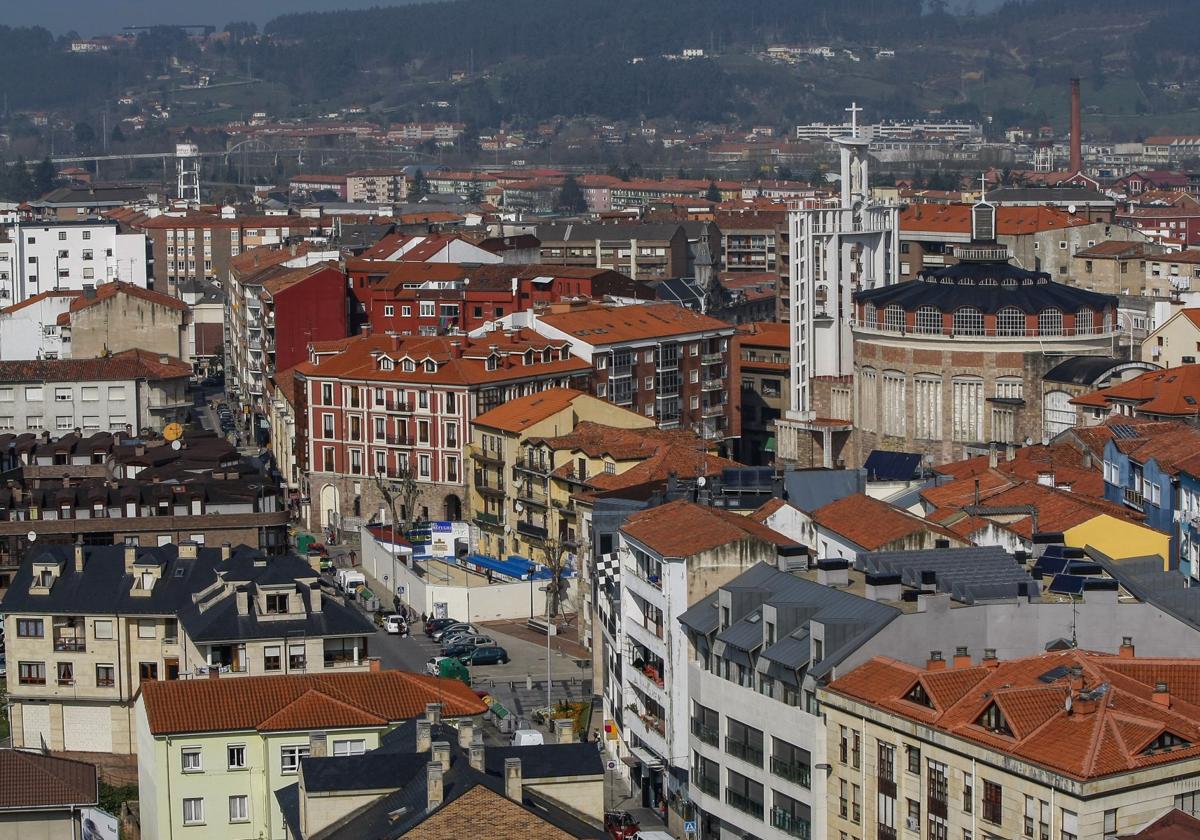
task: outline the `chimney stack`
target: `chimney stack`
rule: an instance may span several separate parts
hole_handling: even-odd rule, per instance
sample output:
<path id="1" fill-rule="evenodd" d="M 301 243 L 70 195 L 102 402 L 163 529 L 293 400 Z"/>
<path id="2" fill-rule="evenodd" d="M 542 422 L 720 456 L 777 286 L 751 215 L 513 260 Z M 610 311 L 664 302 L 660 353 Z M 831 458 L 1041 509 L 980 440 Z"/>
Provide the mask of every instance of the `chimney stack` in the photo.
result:
<path id="1" fill-rule="evenodd" d="M 439 763 L 445 769 L 449 769 L 450 763 L 450 744 L 446 741 L 439 741 L 431 743 L 431 761 Z"/>
<path id="2" fill-rule="evenodd" d="M 473 721 L 467 719 L 459 722 L 458 727 L 458 732 L 459 746 L 465 750 L 473 743 L 474 735 L 474 728 Z"/>
<path id="3" fill-rule="evenodd" d="M 231 553 L 231 544 L 227 542 L 222 543 L 220 550 L 221 552 L 221 559 L 224 561 L 230 559 Z"/>
<path id="4" fill-rule="evenodd" d="M 416 753 L 423 753 L 429 751 L 431 747 L 431 725 L 428 720 L 417 720 L 416 725 Z"/>
<path id="5" fill-rule="evenodd" d="M 1080 93 L 1080 78 L 1071 78 L 1070 83 L 1071 100 L 1070 153 L 1070 161 L 1069 168 L 1072 175 L 1082 170 L 1081 108 Z"/>
<path id="6" fill-rule="evenodd" d="M 1156 683 L 1152 697 L 1154 703 L 1170 708 L 1171 702 L 1168 685 L 1165 681 Z"/>
<path id="7" fill-rule="evenodd" d="M 963 668 L 972 666 L 972 661 L 966 646 L 956 647 L 953 663 L 953 668 Z"/>
<path id="8" fill-rule="evenodd" d="M 77 542 L 74 546 L 74 571 L 77 573 L 82 573 L 84 569 L 84 554 L 83 545 Z"/>
<path id="9" fill-rule="evenodd" d="M 1135 649 L 1132 637 L 1126 636 L 1122 638 L 1122 642 L 1118 652 L 1119 657 L 1123 659 L 1131 659 L 1135 658 Z"/>
<path id="10" fill-rule="evenodd" d="M 124 549 L 124 570 L 126 574 L 131 574 L 133 571 L 133 567 L 136 561 L 137 551 L 136 547 L 128 544 Z"/>
<path id="11" fill-rule="evenodd" d="M 472 768 L 480 773 L 485 772 L 485 746 L 481 743 L 472 743 L 468 749 L 469 763 Z"/>
<path id="12" fill-rule="evenodd" d="M 927 670 L 932 671 L 946 670 L 947 664 L 943 657 L 943 652 L 939 650 L 935 650 L 930 652 L 929 658 L 927 662 Z"/>
<path id="13" fill-rule="evenodd" d="M 523 802 L 523 792 L 522 763 L 520 758 L 513 757 L 505 759 L 504 770 L 505 794 L 507 798 L 519 804 Z"/>
<path id="14" fill-rule="evenodd" d="M 440 807 L 443 801 L 443 766 L 434 760 L 427 765 L 427 812 L 431 812 Z"/>
<path id="15" fill-rule="evenodd" d="M 442 707 L 440 703 L 427 703 L 425 719 L 432 726 L 440 723 Z"/>
<path id="16" fill-rule="evenodd" d="M 981 664 L 985 667 L 990 668 L 994 668 L 998 667 L 998 661 L 995 648 L 986 648 L 984 652 L 983 659 Z"/>

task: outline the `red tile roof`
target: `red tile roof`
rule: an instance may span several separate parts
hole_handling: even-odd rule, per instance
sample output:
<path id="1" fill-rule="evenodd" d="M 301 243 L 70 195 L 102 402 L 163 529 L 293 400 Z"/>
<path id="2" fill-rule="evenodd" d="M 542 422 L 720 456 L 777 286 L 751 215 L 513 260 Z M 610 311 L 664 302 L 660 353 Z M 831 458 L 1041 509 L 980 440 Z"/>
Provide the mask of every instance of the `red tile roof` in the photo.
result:
<path id="1" fill-rule="evenodd" d="M 567 311 L 548 311 L 538 317 L 543 323 L 594 346 L 603 346 L 696 333 L 733 330 L 732 326 L 722 321 L 673 304 L 656 303 L 621 306 L 609 306 L 598 304 L 574 307 Z"/>
<path id="2" fill-rule="evenodd" d="M 487 707 L 463 682 L 396 670 L 383 671 L 154 682 L 143 682 L 141 690 L 150 730 L 155 735 L 242 730 L 279 731 L 384 725 L 416 717 L 424 713 L 427 703 L 440 702 L 447 717 L 483 714 Z"/>
<path id="3" fill-rule="evenodd" d="M 89 308 L 120 295 L 145 301 L 162 307 L 184 312 L 188 311 L 189 307 L 179 299 L 165 294 L 121 281 L 115 281 L 97 285 L 93 295 L 82 293 L 74 297 L 67 312 L 61 314 L 56 321 L 60 325 L 69 325 L 72 314 Z"/>
<path id="4" fill-rule="evenodd" d="M 1094 467 L 1085 466 L 1084 452 L 1066 442 L 1052 445 L 1034 445 L 1017 448 L 1011 461 L 1003 453 L 998 457 L 996 467 L 990 469 L 988 456 L 979 456 L 935 467 L 935 471 L 959 480 L 980 477 L 982 496 L 1003 489 L 1003 479 L 1011 485 L 1022 481 L 1036 481 L 1044 474 L 1052 474 L 1054 486 L 1066 486 L 1077 495 L 1102 499 L 1104 492 L 1103 476 L 1098 464 Z M 962 498 L 963 486 L 954 491 L 946 490 L 946 495 L 936 492 L 954 486 L 956 482 L 928 489 L 921 496 L 937 506 L 948 503 L 952 497 Z"/>
<path id="5" fill-rule="evenodd" d="M 997 663 L 992 668 L 983 664 L 952 670 L 931 671 L 879 656 L 829 684 L 828 692 L 868 703 L 876 708 L 1006 755 L 1082 781 L 1200 757 L 1200 659 L 1133 659 L 1077 650 L 1070 650 Z M 983 714 L 995 702 L 1012 734 L 987 730 L 979 722 Z M 1187 745 L 1169 750 L 1150 750 L 1150 745 L 1165 732 L 1183 739 Z M 932 709 L 904 698 L 918 682 L 930 698 Z M 1155 702 L 1153 697 L 1158 681 L 1169 685 L 1170 706 Z M 1051 671 L 1082 667 L 1081 681 L 1066 675 L 1048 680 Z M 1086 693 L 1101 686 L 1108 688 L 1094 697 Z"/>
<path id="6" fill-rule="evenodd" d="M 997 235 L 1030 234 L 1045 231 L 1082 226 L 1092 223 L 1087 219 L 1049 206 L 1001 206 L 997 209 Z M 934 205 L 920 204 L 911 205 L 899 214 L 901 231 L 920 231 L 969 234 L 971 230 L 971 204 Z"/>
<path id="7" fill-rule="evenodd" d="M 876 550 L 912 535 L 924 531 L 929 531 L 950 539 L 955 545 L 970 544 L 952 531 L 887 503 L 860 493 L 850 495 L 826 505 L 812 512 L 811 517 L 816 524 L 850 540 L 867 551 Z"/>
<path id="8" fill-rule="evenodd" d="M 74 805 L 95 805 L 98 801 L 97 773 L 95 765 L 42 754 L 3 748 L 0 752 L 0 811 L 62 807 Z"/>
<path id="9" fill-rule="evenodd" d="M 1135 403 L 1137 411 L 1147 414 L 1170 416 L 1200 416 L 1200 364 L 1190 364 L 1164 370 L 1149 371 L 1122 383 L 1071 399 L 1072 404 L 1102 408 L 1107 407 L 1114 401 Z"/>
<path id="10" fill-rule="evenodd" d="M 165 379 L 191 375 L 192 367 L 175 357 L 165 356 L 165 363 L 159 355 L 138 349 L 132 349 L 108 356 L 89 359 L 22 360 L 0 361 L 0 382 L 33 382 L 106 381 L 136 379 Z"/>
<path id="11" fill-rule="evenodd" d="M 745 540 L 757 540 L 778 546 L 795 544 L 793 540 L 747 517 L 682 500 L 678 500 L 632 514 L 621 528 L 622 532 L 640 542 L 664 557 L 689 557 L 717 547 Z"/>
<path id="12" fill-rule="evenodd" d="M 1117 840 L 1200 840 L 1200 820 L 1190 814 L 1178 809 L 1172 809 L 1135 834 L 1120 835 Z"/>
<path id="13" fill-rule="evenodd" d="M 747 324 L 740 325 L 738 338 L 741 346 L 768 347 L 779 349 L 788 349 L 790 345 L 790 329 L 788 324 L 773 322 L 755 322 Z"/>
<path id="14" fill-rule="evenodd" d="M 472 426 L 519 433 L 569 407 L 578 399 L 587 395 L 580 391 L 568 388 L 551 388 L 507 402 L 476 417 Z"/>

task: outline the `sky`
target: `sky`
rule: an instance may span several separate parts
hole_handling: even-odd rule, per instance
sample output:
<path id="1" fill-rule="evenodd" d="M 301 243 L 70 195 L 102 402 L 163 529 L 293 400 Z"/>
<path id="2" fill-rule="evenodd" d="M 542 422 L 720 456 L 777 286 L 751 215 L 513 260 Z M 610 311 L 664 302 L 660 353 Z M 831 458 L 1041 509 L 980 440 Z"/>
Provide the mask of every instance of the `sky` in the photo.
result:
<path id="1" fill-rule="evenodd" d="M 45 2 L 30 0 L 4 0 L 0 5 L 3 10 L 0 23 L 10 26 L 42 26 L 57 35 L 73 30 L 85 36 L 115 32 L 128 25 L 148 25 L 162 23 L 189 24 L 211 24 L 220 29 L 232 21 L 251 20 L 260 25 L 282 13 L 326 10 L 402 4 L 414 0 L 206 0 L 202 4 L 189 0 L 52 0 Z"/>

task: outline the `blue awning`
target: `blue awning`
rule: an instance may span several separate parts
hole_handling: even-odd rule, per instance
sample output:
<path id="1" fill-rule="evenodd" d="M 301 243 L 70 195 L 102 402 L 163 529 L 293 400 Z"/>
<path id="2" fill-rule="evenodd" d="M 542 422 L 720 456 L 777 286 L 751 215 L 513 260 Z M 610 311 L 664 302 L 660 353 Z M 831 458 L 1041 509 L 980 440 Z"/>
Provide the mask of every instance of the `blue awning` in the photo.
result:
<path id="1" fill-rule="evenodd" d="M 514 580 L 545 580 L 551 577 L 549 569 L 528 559 L 513 555 L 505 559 L 501 559 L 479 554 L 470 554 L 466 559 L 466 563 L 484 570 L 490 570 L 495 573 Z"/>

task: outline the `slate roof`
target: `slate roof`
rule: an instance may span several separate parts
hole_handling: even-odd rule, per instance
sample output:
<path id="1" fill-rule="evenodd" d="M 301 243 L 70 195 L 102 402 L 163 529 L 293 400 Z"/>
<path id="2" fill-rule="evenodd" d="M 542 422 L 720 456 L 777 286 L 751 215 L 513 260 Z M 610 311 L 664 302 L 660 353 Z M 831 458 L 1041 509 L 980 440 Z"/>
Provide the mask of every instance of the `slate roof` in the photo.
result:
<path id="1" fill-rule="evenodd" d="M 0 752 L 0 812 L 61 807 L 94 805 L 99 801 L 96 765 L 48 755 L 3 748 Z"/>
<path id="2" fill-rule="evenodd" d="M 603 759 L 593 743 L 573 741 L 567 744 L 550 744 L 523 746 L 490 746 L 486 749 L 484 766 L 487 773 L 503 778 L 504 764 L 506 758 L 521 758 L 523 778 L 546 778 L 580 776 L 602 776 L 605 772 Z"/>
<path id="3" fill-rule="evenodd" d="M 481 715 L 488 707 L 461 681 L 396 670 L 379 671 L 255 676 L 215 679 L 145 682 L 141 689 L 151 734 L 158 735 L 228 731 L 295 731 L 344 727 L 379 726 L 415 717 L 425 712 L 427 703 L 440 702 L 447 716 Z"/>
<path id="4" fill-rule="evenodd" d="M 830 503 L 853 494 L 864 492 L 866 487 L 866 472 L 862 470 L 833 470 L 812 469 L 808 470 L 787 470 L 784 474 L 784 485 L 788 502 L 795 507 L 809 513 Z"/>
<path id="5" fill-rule="evenodd" d="M 1130 360 L 1106 357 L 1088 356 L 1079 356 L 1069 358 L 1050 369 L 1042 378 L 1046 381 L 1093 386 L 1116 367 L 1130 364 Z M 1193 311 L 1200 314 L 1199 310 L 1184 310 L 1185 313 Z"/>
<path id="6" fill-rule="evenodd" d="M 861 554 L 855 561 L 855 569 L 869 575 L 898 576 L 902 585 L 916 589 L 934 588 L 940 592 L 949 593 L 955 601 L 966 604 L 989 600 L 1037 596 L 1039 586 L 1026 569 L 1014 562 L 1012 555 L 999 546 L 907 551 L 884 551 Z"/>
<path id="7" fill-rule="evenodd" d="M 872 303 L 879 309 L 895 304 L 910 312 L 921 306 L 931 306 L 943 313 L 951 313 L 964 306 L 970 306 L 988 314 L 994 314 L 1004 307 L 1014 307 L 1026 314 L 1036 314 L 1048 308 L 1072 313 L 1082 308 L 1090 308 L 1094 311 L 1115 310 L 1118 304 L 1115 297 L 1052 281 L 1047 282 L 1045 273 L 1027 271 L 1009 263 L 961 263 L 921 273 L 922 278 L 855 293 L 853 297 L 856 303 Z M 1003 280 L 1011 277 L 1021 283 L 1027 280 L 1035 281 L 1030 285 L 981 285 L 982 280 Z M 943 279 L 955 281 L 946 284 Z"/>
<path id="8" fill-rule="evenodd" d="M 1015 759 L 1082 781 L 1200 757 L 1200 660 L 1127 658 L 1074 649 L 985 665 L 932 671 L 878 656 L 828 685 L 829 693 L 863 701 L 884 711 Z M 993 703 L 999 708 L 1012 734 L 989 730 L 977 721 Z M 1183 739 L 1185 746 L 1156 751 L 1149 746 L 1165 732 Z M 918 681 L 930 698 L 932 708 L 904 698 Z M 1171 697 L 1167 706 L 1152 699 L 1157 682 L 1166 682 Z M 1082 682 L 1076 682 L 1068 672 L 1073 665 L 1082 668 Z"/>

